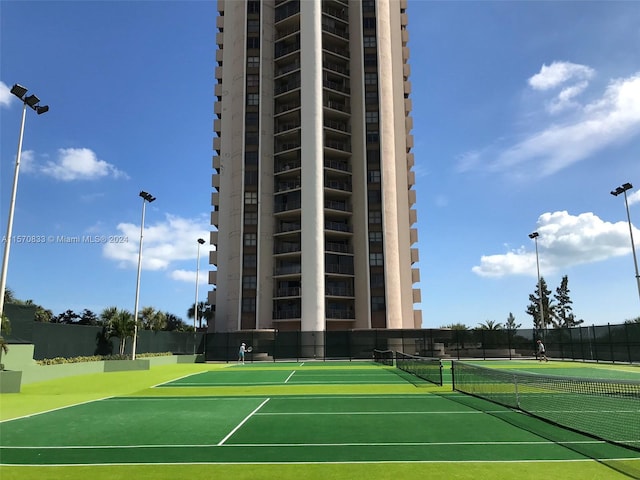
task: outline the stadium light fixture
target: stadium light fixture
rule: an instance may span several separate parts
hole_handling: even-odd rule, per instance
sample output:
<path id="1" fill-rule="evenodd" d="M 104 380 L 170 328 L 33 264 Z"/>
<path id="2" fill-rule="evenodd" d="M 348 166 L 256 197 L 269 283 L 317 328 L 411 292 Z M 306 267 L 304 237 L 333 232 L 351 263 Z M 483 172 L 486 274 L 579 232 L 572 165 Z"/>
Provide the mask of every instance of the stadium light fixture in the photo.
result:
<path id="1" fill-rule="evenodd" d="M 31 107 L 38 115 L 45 113 L 49 110 L 49 106 L 40 106 L 38 97 L 34 95 L 26 96 L 28 89 L 18 84 L 14 84 L 10 91 L 14 95 L 23 102 L 23 107 L 15 166 L 13 184 L 10 203 L 2 266 L 0 278 L 0 318 L 2 318 L 4 311 L 4 302 L 6 286 L 9 256 L 12 236 L 12 231 L 18 182 L 23 140 L 27 106 Z M 2 328 L 0 320 L 0 333 Z"/>
<path id="2" fill-rule="evenodd" d="M 627 191 L 633 188 L 632 184 L 627 182 L 620 186 L 616 187 L 616 189 L 610 192 L 613 196 L 617 196 L 623 194 L 624 198 L 627 217 L 630 235 L 633 258 L 635 270 L 635 274 L 639 297 L 640 299 L 640 276 L 638 268 L 638 264 L 635 249 L 633 234 L 633 229 L 630 217 L 628 202 L 627 197 Z"/>
<path id="3" fill-rule="evenodd" d="M 142 208 L 142 214 L 140 235 L 139 248 L 137 274 L 134 314 L 134 330 L 132 350 L 132 360 L 135 360 L 136 356 L 137 341 L 138 323 L 139 294 L 141 270 L 143 238 L 145 214 L 145 207 L 147 202 L 150 203 L 157 199 L 150 194 L 142 190 L 138 195 L 143 199 Z"/>
<path id="4" fill-rule="evenodd" d="M 540 321 L 540 327 L 544 329 L 545 326 L 544 321 L 543 295 L 542 290 L 540 271 L 539 262 L 538 248 L 538 244 L 537 240 L 540 234 L 536 231 L 529 234 L 529 238 L 534 240 L 535 244 L 536 258 L 537 272 L 539 295 L 539 299 Z"/>

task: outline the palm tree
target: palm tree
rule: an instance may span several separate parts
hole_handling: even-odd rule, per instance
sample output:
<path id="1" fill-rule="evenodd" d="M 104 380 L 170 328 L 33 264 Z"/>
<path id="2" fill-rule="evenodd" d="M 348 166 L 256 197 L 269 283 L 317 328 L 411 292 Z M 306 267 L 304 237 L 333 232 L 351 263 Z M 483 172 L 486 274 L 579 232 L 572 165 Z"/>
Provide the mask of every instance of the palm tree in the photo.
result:
<path id="1" fill-rule="evenodd" d="M 215 316 L 215 312 L 210 304 L 203 302 L 198 302 L 198 328 L 201 329 L 202 327 L 202 321 L 204 317 L 208 325 L 213 320 Z M 195 304 L 191 304 L 193 305 L 188 309 L 187 313 L 188 319 L 193 319 L 195 315 Z"/>
<path id="2" fill-rule="evenodd" d="M 125 310 L 118 310 L 117 307 L 107 307 L 101 314 L 101 318 L 106 326 L 107 326 L 108 338 L 118 337 L 120 341 L 119 346 L 119 351 L 120 355 L 124 355 L 126 343 L 126 339 L 133 336 L 134 330 L 134 324 L 133 315 L 129 312 Z"/>
<path id="3" fill-rule="evenodd" d="M 491 320 L 487 320 L 483 323 L 480 323 L 478 328 L 482 330 L 489 330 L 493 331 L 502 329 L 502 324 L 500 323 L 496 323 L 495 321 Z"/>
<path id="4" fill-rule="evenodd" d="M 0 370 L 4 370 L 4 364 L 2 364 L 2 354 L 8 353 L 8 344 L 2 335 L 0 335 Z M 11 330 L 10 321 L 8 317 L 3 313 L 1 320 L 1 326 L 0 330 L 5 334 L 9 334 Z"/>
<path id="5" fill-rule="evenodd" d="M 147 330 L 158 331 L 164 330 L 167 323 L 166 313 L 161 312 L 156 310 L 152 307 L 144 307 L 141 312 L 143 328 Z"/>

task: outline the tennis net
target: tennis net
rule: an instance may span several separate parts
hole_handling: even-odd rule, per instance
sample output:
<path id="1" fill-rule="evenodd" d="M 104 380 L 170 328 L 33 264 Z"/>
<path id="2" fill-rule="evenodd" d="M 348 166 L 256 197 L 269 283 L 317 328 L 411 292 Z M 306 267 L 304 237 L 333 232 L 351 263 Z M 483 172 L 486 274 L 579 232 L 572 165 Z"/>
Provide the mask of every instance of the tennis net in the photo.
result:
<path id="1" fill-rule="evenodd" d="M 640 451 L 640 382 L 623 380 L 589 379 L 531 374 L 520 372 L 511 372 L 478 366 L 458 361 L 452 361 L 452 378 L 454 390 L 481 398 L 512 408 L 517 409 L 554 424 L 592 436 L 608 442 L 623 445 Z"/>
<path id="2" fill-rule="evenodd" d="M 439 358 L 424 357 L 402 353 L 403 352 L 395 352 L 396 367 L 404 371 L 429 382 L 442 386 L 443 382 L 442 377 L 442 364 Z"/>
<path id="3" fill-rule="evenodd" d="M 384 350 L 374 349 L 373 352 L 374 362 L 389 366 L 394 366 L 394 350 Z"/>

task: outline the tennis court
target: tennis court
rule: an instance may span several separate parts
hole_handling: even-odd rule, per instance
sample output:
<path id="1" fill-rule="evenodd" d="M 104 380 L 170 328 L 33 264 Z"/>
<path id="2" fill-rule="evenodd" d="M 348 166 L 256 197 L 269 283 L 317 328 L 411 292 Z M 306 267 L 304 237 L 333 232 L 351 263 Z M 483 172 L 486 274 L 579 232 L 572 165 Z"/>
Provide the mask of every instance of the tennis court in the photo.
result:
<path id="1" fill-rule="evenodd" d="M 603 469 L 614 478 L 634 478 L 640 471 L 640 452 L 549 424 L 509 408 L 452 391 L 450 384 L 440 387 L 414 379 L 395 368 L 367 362 L 310 362 L 245 365 L 203 366 L 201 371 L 183 375 L 131 394 L 78 404 L 2 422 L 0 432 L 0 456 L 2 465 L 41 466 L 240 464 L 392 463 L 397 462 L 422 463 L 449 462 L 461 465 L 471 462 L 493 463 L 528 462 L 595 462 L 616 467 Z"/>

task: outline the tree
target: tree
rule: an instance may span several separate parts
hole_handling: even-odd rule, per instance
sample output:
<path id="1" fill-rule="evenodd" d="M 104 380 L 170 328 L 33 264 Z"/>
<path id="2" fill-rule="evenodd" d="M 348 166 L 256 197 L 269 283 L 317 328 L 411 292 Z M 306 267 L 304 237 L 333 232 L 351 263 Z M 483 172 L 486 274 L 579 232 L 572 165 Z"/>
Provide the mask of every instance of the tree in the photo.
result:
<path id="1" fill-rule="evenodd" d="M 16 298 L 14 293 L 9 287 L 5 288 L 4 297 L 4 302 L 7 303 L 17 303 L 18 300 Z"/>
<path id="2" fill-rule="evenodd" d="M 554 297 L 557 301 L 557 305 L 554 312 L 554 315 L 556 322 L 554 322 L 555 326 L 561 328 L 568 328 L 576 326 L 584 322 L 581 320 L 577 320 L 572 312 L 572 308 L 571 304 L 573 303 L 569 295 L 568 280 L 568 276 L 566 275 L 562 277 L 561 284 L 556 290 Z"/>
<path id="3" fill-rule="evenodd" d="M 46 323 L 53 322 L 54 315 L 52 311 L 48 309 L 45 309 L 37 304 L 36 308 L 34 320 L 38 322 Z"/>
<path id="4" fill-rule="evenodd" d="M 133 315 L 129 312 L 125 310 L 118 310 L 118 307 L 113 306 L 104 309 L 100 316 L 104 324 L 107 328 L 107 337 L 110 339 L 115 337 L 119 339 L 119 351 L 120 355 L 124 355 L 126 343 L 126 339 L 133 336 L 134 330 L 134 322 Z"/>
<path id="5" fill-rule="evenodd" d="M 514 315 L 510 312 L 504 327 L 508 330 L 516 330 L 521 327 L 521 324 L 516 324 L 516 321 Z"/>
<path id="6" fill-rule="evenodd" d="M 3 313 L 0 322 L 0 328 L 1 332 L 7 335 L 11 333 L 11 327 L 9 318 Z M 0 370 L 4 370 L 4 364 L 2 364 L 2 355 L 8 353 L 8 344 L 2 335 L 0 335 Z"/>
<path id="7" fill-rule="evenodd" d="M 89 325 L 94 326 L 98 325 L 100 320 L 96 314 L 90 310 L 84 309 L 82 313 L 79 317 L 78 324 L 81 325 Z"/>
<path id="8" fill-rule="evenodd" d="M 491 320 L 487 320 L 483 323 L 479 323 L 478 329 L 483 330 L 489 330 L 494 331 L 503 329 L 502 328 L 502 324 L 500 323 L 496 323 L 495 321 Z"/>
<path id="9" fill-rule="evenodd" d="M 142 326 L 145 330 L 160 331 L 165 329 L 167 321 L 165 313 L 156 310 L 152 307 L 144 307 L 141 312 Z"/>
<path id="10" fill-rule="evenodd" d="M 60 314 L 52 319 L 52 323 L 59 323 L 70 324 L 75 323 L 79 318 L 80 320 L 80 315 L 79 315 L 69 308 L 68 310 Z"/>
<path id="11" fill-rule="evenodd" d="M 640 317 L 637 317 L 633 319 L 628 319 L 624 321 L 624 324 L 635 324 L 640 323 Z"/>
<path id="12" fill-rule="evenodd" d="M 175 315 L 167 312 L 165 313 L 166 319 L 166 324 L 165 331 L 173 331 L 184 332 L 193 331 L 193 327 L 189 326 L 181 319 Z"/>
<path id="13" fill-rule="evenodd" d="M 198 328 L 202 329 L 202 323 L 203 319 L 206 320 L 207 326 L 214 318 L 215 312 L 211 305 L 205 302 L 198 302 Z M 187 315 L 189 319 L 194 319 L 195 313 L 195 304 L 192 304 L 188 310 Z"/>
<path id="14" fill-rule="evenodd" d="M 526 313 L 532 316 L 534 328 L 538 330 L 543 329 L 547 329 L 552 323 L 556 306 L 551 301 L 549 296 L 551 292 L 548 288 L 543 276 L 536 285 L 536 289 L 534 293 L 529 295 L 530 303 L 527 308 Z M 543 317 L 541 322 L 540 307 L 540 299 L 542 296 Z"/>

